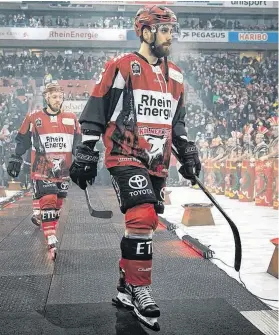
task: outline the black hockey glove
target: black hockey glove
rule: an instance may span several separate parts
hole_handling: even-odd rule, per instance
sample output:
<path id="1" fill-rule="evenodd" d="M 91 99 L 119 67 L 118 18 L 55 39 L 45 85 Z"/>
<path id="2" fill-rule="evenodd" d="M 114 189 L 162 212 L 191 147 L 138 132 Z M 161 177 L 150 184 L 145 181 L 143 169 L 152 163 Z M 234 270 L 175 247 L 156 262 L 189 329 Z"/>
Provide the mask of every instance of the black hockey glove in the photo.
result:
<path id="1" fill-rule="evenodd" d="M 87 181 L 91 186 L 94 180 L 97 175 L 97 167 L 99 156 L 99 151 L 94 151 L 93 148 L 85 144 L 81 144 L 76 147 L 75 159 L 72 164 L 69 171 L 70 173 L 70 177 L 74 183 L 75 183 L 83 190 L 85 190 L 87 186 Z"/>
<path id="2" fill-rule="evenodd" d="M 20 172 L 21 168 L 21 167 L 23 160 L 21 156 L 14 154 L 10 157 L 7 168 L 7 173 L 13 178 L 19 177 L 18 176 Z"/>
<path id="3" fill-rule="evenodd" d="M 178 152 L 179 157 L 181 161 L 182 166 L 180 167 L 179 172 L 184 178 L 190 180 L 193 186 L 196 184 L 195 180 L 195 176 L 199 177 L 199 176 L 201 169 L 201 163 L 198 155 L 198 151 L 196 146 L 195 143 L 179 137 L 174 140 L 173 143 L 176 148 Z"/>

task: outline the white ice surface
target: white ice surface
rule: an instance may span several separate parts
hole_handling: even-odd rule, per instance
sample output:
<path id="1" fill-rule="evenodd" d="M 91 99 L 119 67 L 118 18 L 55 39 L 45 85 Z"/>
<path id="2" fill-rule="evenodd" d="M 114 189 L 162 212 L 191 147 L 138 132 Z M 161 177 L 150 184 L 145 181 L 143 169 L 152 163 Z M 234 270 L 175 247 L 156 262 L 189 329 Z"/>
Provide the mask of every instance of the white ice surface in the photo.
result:
<path id="1" fill-rule="evenodd" d="M 230 199 L 224 196 L 218 196 L 214 195 L 217 201 L 231 218 L 237 226 L 240 234 L 242 245 L 242 263 L 240 274 L 242 280 L 250 291 L 255 294 L 262 297 L 272 299 L 278 299 L 278 279 L 267 273 L 267 269 L 274 250 L 274 246 L 269 240 L 278 237 L 278 212 L 272 208 L 255 206 L 255 203 L 241 203 L 240 201 Z M 184 211 L 183 204 L 192 203 L 211 203 L 207 197 L 201 190 L 197 190 L 186 187 L 169 187 L 170 192 L 171 205 L 165 206 L 165 211 L 162 216 L 172 223 L 178 225 L 176 232 L 180 239 L 185 233 L 197 239 L 203 244 L 210 247 L 215 253 L 214 257 L 218 258 L 232 266 L 234 265 L 234 253 L 235 247 L 233 235 L 229 225 L 220 212 L 215 207 L 211 208 L 215 224 L 214 226 L 203 226 L 187 227 L 181 223 Z M 218 260 L 211 259 L 215 264 L 229 275 L 239 281 L 239 274 L 232 268 L 228 267 Z M 278 307 L 278 302 L 263 301 L 271 305 Z"/>

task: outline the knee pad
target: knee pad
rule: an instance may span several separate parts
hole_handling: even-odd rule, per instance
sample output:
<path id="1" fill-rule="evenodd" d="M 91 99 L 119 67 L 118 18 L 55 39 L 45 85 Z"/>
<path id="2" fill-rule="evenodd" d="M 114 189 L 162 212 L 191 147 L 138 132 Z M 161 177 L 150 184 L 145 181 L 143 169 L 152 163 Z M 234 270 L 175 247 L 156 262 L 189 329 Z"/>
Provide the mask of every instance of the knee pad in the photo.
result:
<path id="1" fill-rule="evenodd" d="M 154 230 L 157 228 L 158 224 L 158 216 L 154 208 L 154 204 L 142 204 L 129 209 L 128 209 L 125 215 L 125 220 L 126 228 L 147 229 Z"/>
<path id="2" fill-rule="evenodd" d="M 49 195 L 44 195 L 44 196 L 40 198 L 39 202 L 41 210 L 42 209 L 56 209 L 57 199 L 57 194 L 47 194 Z"/>

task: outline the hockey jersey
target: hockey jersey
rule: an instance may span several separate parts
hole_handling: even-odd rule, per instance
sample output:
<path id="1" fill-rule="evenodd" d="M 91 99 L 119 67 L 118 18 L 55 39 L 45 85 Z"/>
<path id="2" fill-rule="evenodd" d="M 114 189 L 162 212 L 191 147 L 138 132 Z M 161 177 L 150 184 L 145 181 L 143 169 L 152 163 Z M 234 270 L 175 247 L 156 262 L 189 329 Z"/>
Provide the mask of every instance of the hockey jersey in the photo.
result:
<path id="1" fill-rule="evenodd" d="M 79 120 L 82 129 L 88 129 L 93 130 L 103 135 L 104 144 L 106 148 L 105 160 L 106 168 L 129 165 L 148 168 L 150 174 L 161 177 L 167 177 L 171 151 L 172 137 L 186 135 L 184 120 L 185 116 L 184 99 L 184 89 L 183 76 L 179 68 L 168 60 L 169 81 L 165 80 L 165 63 L 159 60 L 157 64 L 151 66 L 144 57 L 137 53 L 130 53 L 117 57 L 106 64 L 86 105 Z"/>
<path id="2" fill-rule="evenodd" d="M 31 155 L 31 179 L 49 179 L 56 182 L 65 180 L 69 180 L 69 171 L 72 161 L 72 155 L 76 146 L 81 141 L 80 127 L 75 114 L 71 112 L 61 112 L 56 115 L 47 114 L 46 108 L 42 110 L 37 110 L 27 113 L 27 114 L 20 128 L 16 137 L 16 146 L 15 153 L 21 156 L 30 148 L 32 148 Z"/>

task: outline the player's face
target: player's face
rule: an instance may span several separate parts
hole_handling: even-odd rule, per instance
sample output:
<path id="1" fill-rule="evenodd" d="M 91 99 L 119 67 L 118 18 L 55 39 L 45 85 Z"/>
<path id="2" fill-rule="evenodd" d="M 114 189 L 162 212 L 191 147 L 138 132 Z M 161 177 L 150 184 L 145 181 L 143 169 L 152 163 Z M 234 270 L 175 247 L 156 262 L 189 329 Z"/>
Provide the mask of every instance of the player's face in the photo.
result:
<path id="1" fill-rule="evenodd" d="M 167 25 L 162 25 L 158 26 L 157 32 L 155 45 L 156 47 L 156 53 L 155 55 L 159 58 L 161 58 L 169 55 L 170 53 L 170 49 L 172 41 L 173 27 L 171 24 L 165 24 Z"/>
<path id="2" fill-rule="evenodd" d="M 54 92 L 49 94 L 49 100 L 48 102 L 51 107 L 53 110 L 58 112 L 60 108 L 63 101 L 63 93 L 59 92 Z"/>

